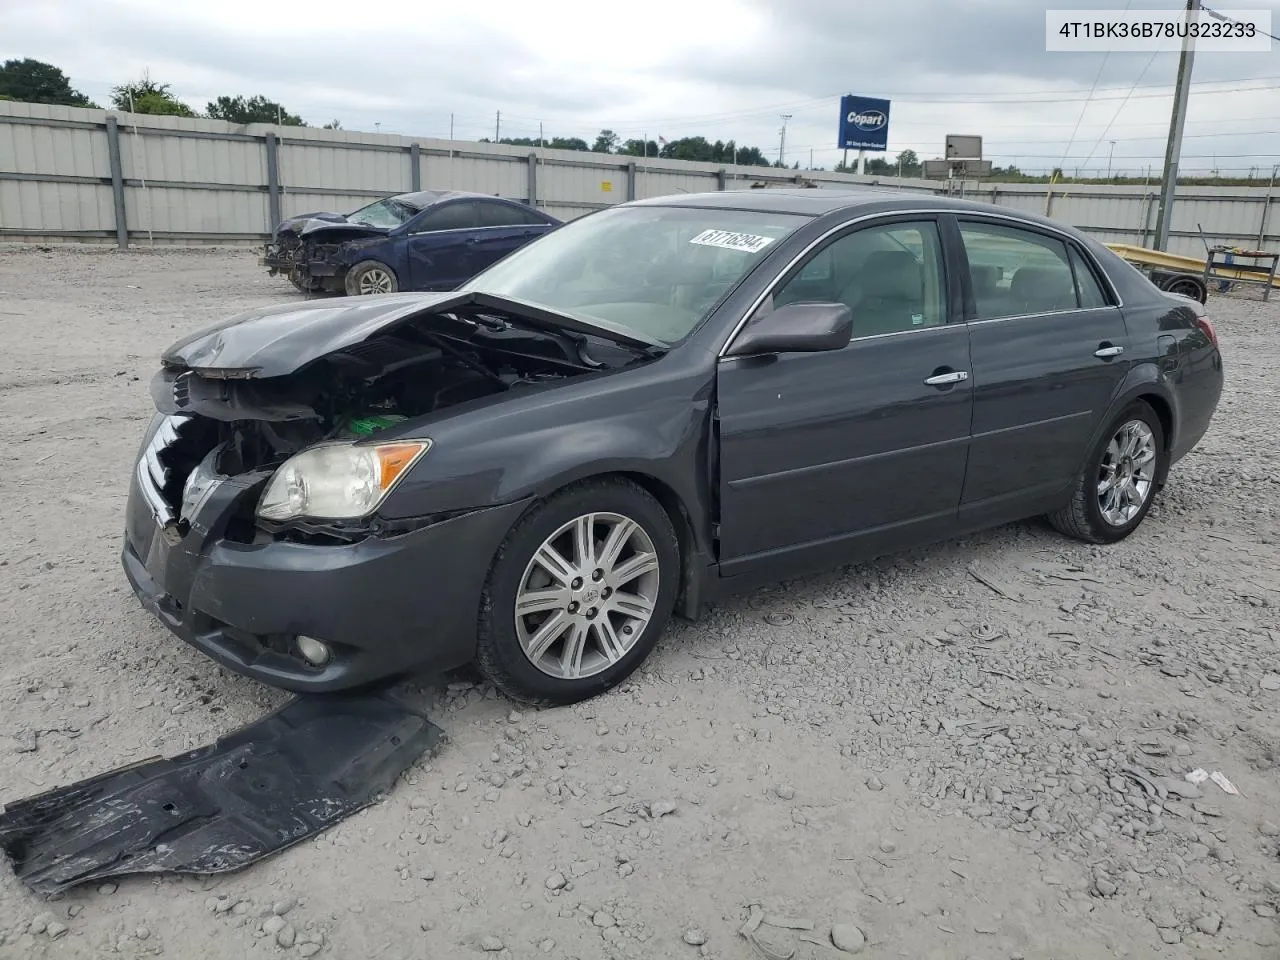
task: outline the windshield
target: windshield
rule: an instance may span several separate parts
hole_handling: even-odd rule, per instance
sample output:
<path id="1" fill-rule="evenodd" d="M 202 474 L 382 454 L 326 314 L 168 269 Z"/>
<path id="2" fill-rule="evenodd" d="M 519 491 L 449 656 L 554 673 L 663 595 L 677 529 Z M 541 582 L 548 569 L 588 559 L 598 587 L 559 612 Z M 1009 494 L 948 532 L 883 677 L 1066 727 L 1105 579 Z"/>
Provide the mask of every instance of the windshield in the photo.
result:
<path id="1" fill-rule="evenodd" d="M 394 197 L 378 201 L 349 214 L 347 218 L 352 223 L 378 227 L 393 228 L 400 225 L 418 213 L 418 211 Z"/>
<path id="2" fill-rule="evenodd" d="M 464 285 L 463 289 L 530 302 L 587 321 L 596 321 L 667 344 L 682 340 L 700 323 L 720 299 L 783 239 L 810 218 L 800 215 L 703 208 L 649 207 L 616 207 L 567 224 L 516 251 Z"/>

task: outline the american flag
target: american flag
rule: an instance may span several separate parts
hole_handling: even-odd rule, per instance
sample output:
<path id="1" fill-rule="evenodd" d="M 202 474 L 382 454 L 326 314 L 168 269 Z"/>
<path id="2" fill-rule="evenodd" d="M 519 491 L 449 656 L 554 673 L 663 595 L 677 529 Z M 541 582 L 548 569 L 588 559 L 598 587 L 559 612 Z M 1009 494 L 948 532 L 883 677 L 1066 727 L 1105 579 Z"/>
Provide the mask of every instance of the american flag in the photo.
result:
<path id="1" fill-rule="evenodd" d="M 661 145 L 667 145 L 668 143 L 667 139 L 659 134 L 658 140 Z"/>

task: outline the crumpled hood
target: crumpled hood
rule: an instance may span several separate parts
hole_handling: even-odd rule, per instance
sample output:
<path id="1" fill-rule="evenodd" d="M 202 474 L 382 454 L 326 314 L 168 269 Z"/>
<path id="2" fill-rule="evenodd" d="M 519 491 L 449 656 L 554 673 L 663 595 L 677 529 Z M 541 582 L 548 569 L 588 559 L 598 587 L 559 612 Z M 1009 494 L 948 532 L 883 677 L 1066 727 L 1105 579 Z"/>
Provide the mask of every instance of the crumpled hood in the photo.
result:
<path id="1" fill-rule="evenodd" d="M 589 334 L 636 347 L 654 347 L 657 342 L 518 301 L 487 294 L 464 292 L 416 292 L 330 300 L 315 300 L 247 311 L 179 340 L 163 352 L 162 360 L 167 366 L 193 369 L 205 377 L 264 378 L 288 375 L 321 358 L 423 314 L 444 313 L 466 306 L 486 308 L 521 319 L 535 328 Z"/>
<path id="2" fill-rule="evenodd" d="M 277 240 L 282 235 L 290 234 L 297 235 L 308 225 L 314 222 L 322 223 L 328 225 L 348 223 L 347 216 L 341 213 L 329 212 L 312 212 L 285 219 L 278 224 L 274 232 Z"/>

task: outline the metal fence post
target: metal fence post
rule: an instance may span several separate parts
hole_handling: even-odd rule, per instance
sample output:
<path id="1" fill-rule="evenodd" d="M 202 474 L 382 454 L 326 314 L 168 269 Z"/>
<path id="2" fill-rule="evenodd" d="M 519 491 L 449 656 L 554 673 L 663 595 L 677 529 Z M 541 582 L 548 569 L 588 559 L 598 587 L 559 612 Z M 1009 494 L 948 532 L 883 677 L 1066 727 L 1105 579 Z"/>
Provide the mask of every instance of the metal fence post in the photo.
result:
<path id="1" fill-rule="evenodd" d="M 535 207 L 538 205 L 537 189 L 537 166 L 538 156 L 536 152 L 529 152 L 527 159 L 527 185 L 528 201 L 529 205 Z"/>
<path id="2" fill-rule="evenodd" d="M 126 250 L 128 246 L 128 232 L 126 214 L 118 122 L 114 115 L 110 114 L 106 117 L 106 130 L 110 172 L 113 196 L 117 245 L 120 250 Z"/>
<path id="3" fill-rule="evenodd" d="M 635 162 L 632 161 L 627 164 L 627 199 L 629 202 L 637 199 L 636 188 L 636 178 L 637 168 Z"/>
<path id="4" fill-rule="evenodd" d="M 410 188 L 412 192 L 419 192 L 421 188 L 420 146 L 416 141 L 411 143 L 409 148 L 410 158 Z"/>
<path id="5" fill-rule="evenodd" d="M 282 220 L 279 183 L 277 138 L 275 132 L 269 132 L 264 135 L 266 154 L 267 182 L 269 199 L 269 214 L 270 222 L 267 227 L 267 234 L 272 237 L 276 228 Z"/>

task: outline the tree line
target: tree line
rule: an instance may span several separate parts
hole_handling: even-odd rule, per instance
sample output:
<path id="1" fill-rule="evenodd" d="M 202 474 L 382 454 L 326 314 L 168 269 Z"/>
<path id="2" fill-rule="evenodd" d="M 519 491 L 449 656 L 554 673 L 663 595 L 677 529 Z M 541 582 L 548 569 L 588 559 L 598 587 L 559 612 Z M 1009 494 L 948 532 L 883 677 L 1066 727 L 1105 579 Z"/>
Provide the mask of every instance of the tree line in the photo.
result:
<path id="1" fill-rule="evenodd" d="M 663 140 L 623 139 L 610 129 L 601 130 L 592 144 L 579 137 L 521 138 L 501 138 L 495 141 L 484 137 L 478 142 L 509 145 L 644 157 L 753 166 L 782 166 L 775 161 L 770 161 L 759 147 L 744 147 L 731 140 L 708 141 L 704 136 L 687 137 L 669 141 Z"/>
<path id="2" fill-rule="evenodd" d="M 110 107 L 120 111 L 144 114 L 217 119 L 239 124 L 256 123 L 273 123 L 292 126 L 313 126 L 279 104 L 262 96 L 220 96 L 207 104 L 203 112 L 197 111 L 174 95 L 169 84 L 157 83 L 145 73 L 139 80 L 115 85 L 110 92 Z M 0 99 L 45 104 L 101 109 L 100 105 L 72 87 L 68 76 L 55 65 L 29 58 L 7 60 L 0 64 Z M 332 120 L 321 125 L 326 129 L 339 129 L 340 121 Z"/>

